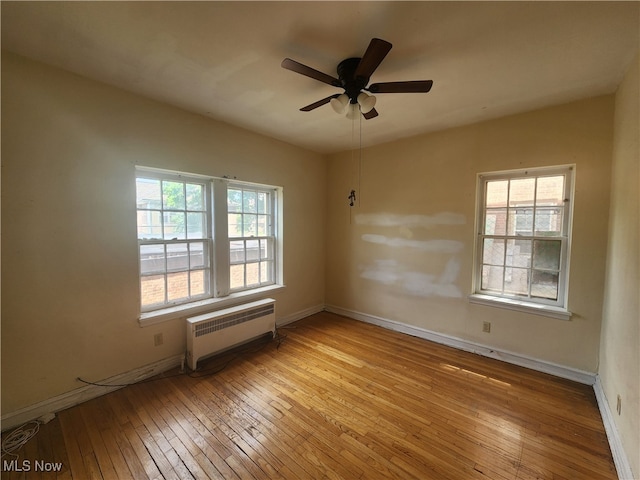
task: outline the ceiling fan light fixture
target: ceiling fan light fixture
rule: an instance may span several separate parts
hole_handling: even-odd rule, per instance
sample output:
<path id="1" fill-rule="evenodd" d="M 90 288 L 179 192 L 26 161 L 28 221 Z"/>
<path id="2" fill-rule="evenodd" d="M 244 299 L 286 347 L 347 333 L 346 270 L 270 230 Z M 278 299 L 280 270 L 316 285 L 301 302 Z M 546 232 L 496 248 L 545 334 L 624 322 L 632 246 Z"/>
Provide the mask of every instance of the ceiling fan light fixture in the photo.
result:
<path id="1" fill-rule="evenodd" d="M 349 98 L 346 94 L 342 94 L 337 97 L 330 100 L 330 104 L 336 113 L 341 114 L 345 113 L 346 109 L 349 104 Z"/>
<path id="2" fill-rule="evenodd" d="M 369 113 L 374 107 L 376 103 L 376 97 L 365 92 L 361 92 L 357 97 L 357 101 L 360 106 L 360 109 L 363 114 Z"/>
<path id="3" fill-rule="evenodd" d="M 350 120 L 354 120 L 359 117 L 360 113 L 360 108 L 359 104 L 355 103 L 350 103 L 346 114 L 346 118 Z"/>

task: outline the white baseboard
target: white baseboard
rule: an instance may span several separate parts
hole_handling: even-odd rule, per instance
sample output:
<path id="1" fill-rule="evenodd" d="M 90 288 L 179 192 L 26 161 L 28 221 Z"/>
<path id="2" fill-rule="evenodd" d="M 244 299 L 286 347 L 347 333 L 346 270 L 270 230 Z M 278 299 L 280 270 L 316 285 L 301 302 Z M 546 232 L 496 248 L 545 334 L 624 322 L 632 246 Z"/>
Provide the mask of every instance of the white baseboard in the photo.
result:
<path id="1" fill-rule="evenodd" d="M 338 314 L 385 328 L 414 336 L 455 348 L 506 362 L 588 385 L 593 385 L 596 380 L 596 374 L 556 364 L 524 355 L 495 348 L 414 326 L 388 319 L 331 305 L 327 305 L 325 309 L 330 312 Z"/>
<path id="2" fill-rule="evenodd" d="M 623 446 L 607 399 L 600 381 L 600 377 L 596 375 L 596 380 L 593 387 L 609 444 L 611 449 L 614 462 L 619 480 L 633 480 L 639 478 L 633 476 L 631 466 Z"/>
<path id="3" fill-rule="evenodd" d="M 283 326 L 314 314 L 324 311 L 326 305 L 322 304 L 317 305 L 294 313 L 277 319 L 276 326 Z"/>
<path id="4" fill-rule="evenodd" d="M 81 387 L 2 416 L 0 420 L 2 431 L 19 426 L 27 422 L 43 418 L 51 417 L 51 415 L 63 410 L 116 390 L 121 387 L 116 385 L 126 385 L 147 379 L 181 365 L 185 355 L 177 355 L 109 378 L 95 382 L 104 385 L 115 385 L 108 386 L 85 385 Z"/>

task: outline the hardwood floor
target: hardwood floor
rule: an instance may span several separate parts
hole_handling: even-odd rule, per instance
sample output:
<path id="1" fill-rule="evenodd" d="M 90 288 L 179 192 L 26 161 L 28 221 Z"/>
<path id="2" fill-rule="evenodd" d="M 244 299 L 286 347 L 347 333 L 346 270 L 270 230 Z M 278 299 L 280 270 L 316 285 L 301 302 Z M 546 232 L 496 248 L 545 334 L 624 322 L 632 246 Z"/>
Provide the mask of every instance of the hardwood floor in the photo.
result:
<path id="1" fill-rule="evenodd" d="M 320 313 L 279 330 L 283 341 L 252 345 L 202 363 L 199 379 L 181 375 L 127 387 L 62 412 L 20 451 L 20 461 L 31 461 L 31 472 L 3 472 L 2 478 L 119 479 L 201 478 L 240 479 L 566 479 L 613 479 L 617 477 L 592 388 L 327 313 Z M 34 472 L 35 460 L 63 463 L 60 472 Z"/>

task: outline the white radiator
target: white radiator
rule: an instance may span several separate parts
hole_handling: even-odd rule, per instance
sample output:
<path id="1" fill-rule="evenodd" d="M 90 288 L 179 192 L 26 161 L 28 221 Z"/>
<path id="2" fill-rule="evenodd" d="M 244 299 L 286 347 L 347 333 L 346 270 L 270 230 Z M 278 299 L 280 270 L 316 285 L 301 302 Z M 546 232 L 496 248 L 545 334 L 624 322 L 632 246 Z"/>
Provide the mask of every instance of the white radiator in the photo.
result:
<path id="1" fill-rule="evenodd" d="M 190 368 L 195 371 L 198 359 L 214 354 L 256 338 L 268 332 L 275 336 L 275 299 L 265 299 L 242 305 L 187 318 L 187 361 Z"/>

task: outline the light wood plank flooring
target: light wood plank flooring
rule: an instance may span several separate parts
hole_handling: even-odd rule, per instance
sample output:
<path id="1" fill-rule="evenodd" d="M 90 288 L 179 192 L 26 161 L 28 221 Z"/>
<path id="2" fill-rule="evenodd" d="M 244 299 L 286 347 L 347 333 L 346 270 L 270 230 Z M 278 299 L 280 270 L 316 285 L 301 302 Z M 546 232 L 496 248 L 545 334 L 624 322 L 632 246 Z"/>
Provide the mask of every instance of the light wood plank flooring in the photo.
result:
<path id="1" fill-rule="evenodd" d="M 281 329 L 282 341 L 250 345 L 202 363 L 199 379 L 181 375 L 127 387 L 64 411 L 20 451 L 20 460 L 62 462 L 61 472 L 3 472 L 2 479 L 137 479 L 394 479 L 613 479 L 617 477 L 592 388 L 327 313 L 320 313 Z"/>

